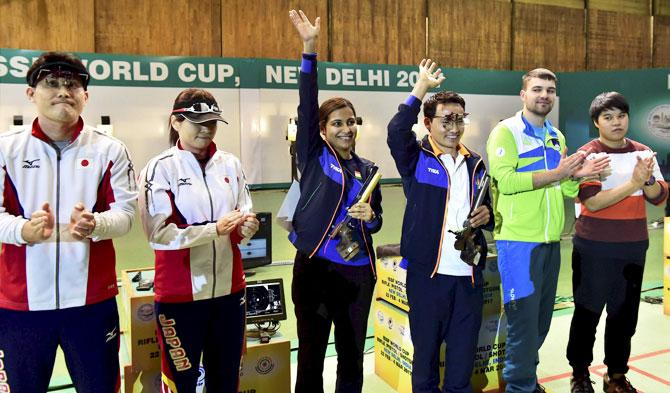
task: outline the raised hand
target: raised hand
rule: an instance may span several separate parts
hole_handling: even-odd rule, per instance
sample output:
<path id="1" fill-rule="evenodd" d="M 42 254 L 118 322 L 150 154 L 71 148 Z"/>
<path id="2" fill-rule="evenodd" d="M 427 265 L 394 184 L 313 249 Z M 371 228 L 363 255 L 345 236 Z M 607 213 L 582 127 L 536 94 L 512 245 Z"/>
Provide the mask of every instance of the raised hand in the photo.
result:
<path id="1" fill-rule="evenodd" d="M 436 71 L 437 63 L 429 59 L 422 59 L 419 65 L 419 77 L 413 89 L 411 94 L 419 99 L 422 99 L 428 91 L 439 86 L 446 78 L 442 73 L 442 70 L 438 67 Z"/>
<path id="2" fill-rule="evenodd" d="M 87 211 L 83 203 L 81 201 L 75 205 L 71 214 L 69 227 L 69 231 L 72 237 L 77 240 L 83 240 L 91 234 L 95 228 L 96 224 L 94 216 L 91 212 Z"/>
<path id="3" fill-rule="evenodd" d="M 312 24 L 302 10 L 296 11 L 292 9 L 289 13 L 289 17 L 298 32 L 298 33 L 303 41 L 304 49 L 304 53 L 314 53 L 315 51 L 316 41 L 320 32 L 320 17 L 315 18 L 314 25 Z"/>
<path id="4" fill-rule="evenodd" d="M 430 89 L 438 87 L 446 78 L 442 73 L 442 71 L 439 67 L 436 71 L 435 69 L 437 66 L 437 62 L 434 62 L 430 59 L 423 59 L 419 65 L 419 78 L 417 83 L 422 83 L 427 84 Z"/>

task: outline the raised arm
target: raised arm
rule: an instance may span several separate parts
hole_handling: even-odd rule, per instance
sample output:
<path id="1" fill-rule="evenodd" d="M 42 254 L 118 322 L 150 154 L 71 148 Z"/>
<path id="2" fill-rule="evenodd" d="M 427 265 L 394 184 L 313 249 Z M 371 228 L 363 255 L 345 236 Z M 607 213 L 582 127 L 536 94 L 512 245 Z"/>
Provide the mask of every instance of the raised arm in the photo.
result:
<path id="1" fill-rule="evenodd" d="M 316 53 L 316 43 L 320 30 L 320 18 L 316 17 L 313 26 L 302 10 L 296 11 L 292 9 L 289 13 L 289 17 L 296 29 L 303 42 L 303 53 Z"/>
<path id="2" fill-rule="evenodd" d="M 417 123 L 417 117 L 420 111 L 422 101 L 426 93 L 430 90 L 440 85 L 445 79 L 440 68 L 436 68 L 438 64 L 428 59 L 423 59 L 419 65 L 419 77 L 410 95 L 404 103 L 400 105 L 397 113 L 391 120 L 388 126 L 388 131 L 387 142 L 399 173 L 402 177 L 411 176 L 414 170 L 414 165 L 418 156 L 418 145 L 416 139 L 416 135 L 412 130 L 412 126 Z"/>
<path id="3" fill-rule="evenodd" d="M 442 74 L 442 70 L 438 67 L 436 70 L 437 64 L 430 59 L 422 59 L 419 65 L 419 77 L 411 93 L 411 95 L 422 101 L 427 92 L 432 89 L 440 86 L 440 84 L 447 78 Z"/>
<path id="4" fill-rule="evenodd" d="M 304 172 L 305 166 L 309 158 L 319 153 L 320 149 L 323 145 L 323 141 L 320 135 L 319 119 L 317 64 L 315 51 L 317 38 L 320 31 L 320 19 L 317 17 L 313 26 L 302 11 L 297 12 L 293 10 L 288 13 L 291 20 L 303 42 L 303 51 L 299 83 L 299 94 L 300 102 L 298 108 L 298 129 L 296 139 L 296 150 L 299 171 Z"/>

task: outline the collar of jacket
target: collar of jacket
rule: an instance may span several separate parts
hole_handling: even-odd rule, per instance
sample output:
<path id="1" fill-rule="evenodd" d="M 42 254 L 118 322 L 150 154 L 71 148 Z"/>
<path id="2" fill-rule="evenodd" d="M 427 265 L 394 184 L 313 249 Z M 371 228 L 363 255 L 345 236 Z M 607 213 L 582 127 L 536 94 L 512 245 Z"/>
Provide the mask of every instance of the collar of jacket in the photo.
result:
<path id="1" fill-rule="evenodd" d="M 32 128 L 31 132 L 33 136 L 48 143 L 52 142 L 51 138 L 48 137 L 41 128 L 39 123 L 38 118 L 35 118 L 32 124 Z M 80 134 L 84 127 L 84 121 L 80 116 L 75 126 L 75 130 L 69 142 L 72 143 Z"/>
<path id="2" fill-rule="evenodd" d="M 433 139 L 430 135 L 425 135 L 421 141 L 421 147 L 435 154 L 438 158 L 441 154 L 445 154 L 436 144 Z M 459 143 L 459 153 L 465 157 L 466 159 L 477 156 L 475 153 L 470 151 L 465 145 Z"/>
<path id="3" fill-rule="evenodd" d="M 216 152 L 217 151 L 217 147 L 214 141 L 213 141 L 209 144 L 207 153 L 208 157 L 207 158 L 208 160 L 212 158 Z M 182 146 L 180 141 L 178 138 L 176 145 L 176 147 L 180 150 L 185 150 Z"/>
<path id="4" fill-rule="evenodd" d="M 516 116 L 518 120 L 522 123 L 523 132 L 530 137 L 537 138 L 534 133 L 533 128 L 529 121 L 524 117 L 522 111 L 518 111 Z M 546 118 L 543 125 L 548 131 L 550 139 L 558 139 L 558 136 L 551 122 Z"/>

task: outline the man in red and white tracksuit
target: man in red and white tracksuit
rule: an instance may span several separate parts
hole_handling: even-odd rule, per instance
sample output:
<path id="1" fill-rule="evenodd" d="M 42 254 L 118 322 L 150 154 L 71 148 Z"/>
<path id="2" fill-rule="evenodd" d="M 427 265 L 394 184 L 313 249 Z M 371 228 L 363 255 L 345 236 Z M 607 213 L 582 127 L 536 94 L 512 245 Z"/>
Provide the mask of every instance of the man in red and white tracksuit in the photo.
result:
<path id="1" fill-rule="evenodd" d="M 49 52 L 41 55 L 27 71 L 27 98 L 36 105 L 38 116 L 31 124 L 19 131 L 0 135 L 0 316 L 0 392 L 38 393 L 47 391 L 58 346 L 62 348 L 72 381 L 78 392 L 118 392 L 120 387 L 118 352 L 119 342 L 118 314 L 114 297 L 117 293 L 114 249 L 111 239 L 127 233 L 131 227 L 136 206 L 137 191 L 132 163 L 123 143 L 84 124 L 80 116 L 87 102 L 89 74 L 79 59 L 68 53 Z"/>

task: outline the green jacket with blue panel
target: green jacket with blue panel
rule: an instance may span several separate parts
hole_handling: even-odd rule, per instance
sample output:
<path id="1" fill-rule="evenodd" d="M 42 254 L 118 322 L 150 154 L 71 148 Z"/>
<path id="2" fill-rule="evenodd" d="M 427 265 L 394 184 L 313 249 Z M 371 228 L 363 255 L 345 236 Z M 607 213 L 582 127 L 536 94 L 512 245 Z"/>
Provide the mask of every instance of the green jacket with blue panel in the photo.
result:
<path id="1" fill-rule="evenodd" d="M 536 136 L 531 125 L 522 115 L 521 110 L 513 117 L 503 120 L 492 130 L 487 143 L 487 151 L 492 182 L 492 191 L 496 226 L 494 232 L 496 240 L 504 240 L 543 243 L 559 241 L 564 225 L 564 197 L 577 197 L 579 182 L 566 179 L 533 190 L 532 173 L 550 171 L 558 166 L 562 152 L 567 150 L 564 135 L 547 120 L 544 125 L 546 130 L 544 140 Z"/>

